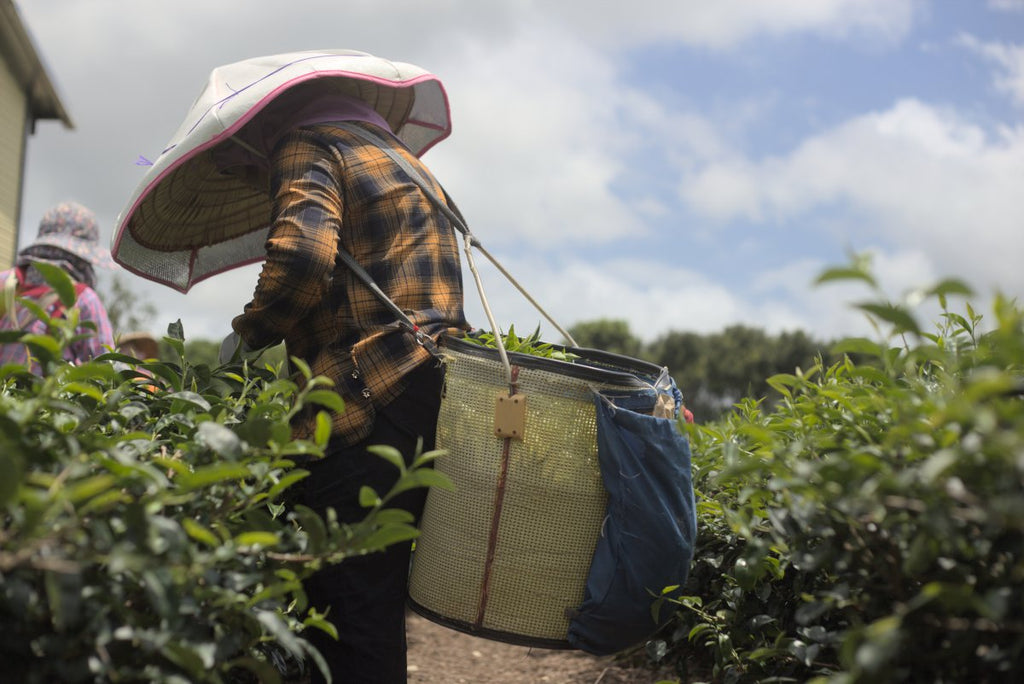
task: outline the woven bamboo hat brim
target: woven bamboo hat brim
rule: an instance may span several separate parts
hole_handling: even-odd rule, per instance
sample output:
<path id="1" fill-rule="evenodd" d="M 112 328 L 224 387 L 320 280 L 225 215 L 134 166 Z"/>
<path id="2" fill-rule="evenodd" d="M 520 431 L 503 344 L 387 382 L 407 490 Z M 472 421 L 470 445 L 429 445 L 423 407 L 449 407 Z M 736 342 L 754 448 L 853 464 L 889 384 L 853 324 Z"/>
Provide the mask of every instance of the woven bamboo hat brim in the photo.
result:
<path id="1" fill-rule="evenodd" d="M 236 143 L 237 135 L 274 101 L 301 85 L 323 93 L 352 96 L 370 105 L 418 157 L 452 132 L 447 97 L 440 79 L 419 67 L 352 50 L 325 50 L 281 54 L 246 60 L 213 69 L 207 84 L 167 146 L 148 169 L 118 220 L 111 251 L 114 260 L 138 275 L 185 293 L 199 281 L 221 272 L 263 259 L 271 212 L 270 197 L 237 174 L 223 172 L 214 153 Z"/>

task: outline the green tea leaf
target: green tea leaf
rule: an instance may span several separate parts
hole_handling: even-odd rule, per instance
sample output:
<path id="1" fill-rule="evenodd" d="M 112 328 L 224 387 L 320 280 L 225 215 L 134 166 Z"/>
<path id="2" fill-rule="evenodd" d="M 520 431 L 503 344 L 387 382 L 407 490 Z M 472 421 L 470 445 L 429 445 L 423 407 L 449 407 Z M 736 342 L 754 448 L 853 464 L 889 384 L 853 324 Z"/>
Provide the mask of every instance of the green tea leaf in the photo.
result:
<path id="1" fill-rule="evenodd" d="M 40 261 L 35 261 L 32 265 L 43 277 L 46 282 L 57 294 L 63 306 L 69 308 L 75 305 L 77 298 L 74 282 L 68 273 L 63 269 L 55 265 Z"/>
<path id="2" fill-rule="evenodd" d="M 372 534 L 365 541 L 365 546 L 369 549 L 382 549 L 395 544 L 415 539 L 419 536 L 419 532 L 417 528 L 411 525 L 401 524 L 390 524 L 383 527 Z"/>
<path id="3" fill-rule="evenodd" d="M 325 548 L 327 544 L 327 528 L 323 519 L 314 510 L 302 505 L 296 505 L 293 511 L 293 515 L 300 526 L 305 532 L 309 541 L 309 552 L 314 553 L 322 552 Z"/>
<path id="4" fill-rule="evenodd" d="M 192 490 L 207 487 L 214 484 L 247 478 L 251 473 L 248 468 L 243 465 L 234 463 L 217 463 L 199 468 L 191 472 L 183 472 L 176 478 L 181 488 L 185 490 Z"/>
<path id="5" fill-rule="evenodd" d="M 242 452 L 242 441 L 232 430 L 221 424 L 210 420 L 199 425 L 196 435 L 197 442 L 220 455 L 235 458 Z"/>
<path id="6" fill-rule="evenodd" d="M 880 357 L 886 349 L 876 342 L 866 338 L 851 337 L 844 339 L 833 345 L 832 351 L 837 354 L 862 354 L 876 357 Z"/>
<path id="7" fill-rule="evenodd" d="M 314 390 L 305 395 L 305 402 L 312 403 L 324 406 L 336 412 L 342 412 L 344 409 L 344 403 L 341 397 L 335 392 L 328 390 Z"/>
<path id="8" fill-rule="evenodd" d="M 367 451 L 380 457 L 393 464 L 401 472 L 405 472 L 406 468 L 404 458 L 398 450 L 392 447 L 384 445 L 374 445 L 368 447 Z"/>
<path id="9" fill-rule="evenodd" d="M 212 548 L 217 548 L 221 543 L 220 539 L 207 528 L 194 520 L 189 518 L 182 519 L 182 525 L 189 537 Z"/>
<path id="10" fill-rule="evenodd" d="M 87 383 L 79 382 L 71 382 L 64 385 L 63 390 L 71 394 L 75 394 L 87 396 L 97 401 L 103 401 L 104 396 L 102 391 L 95 386 Z"/>
<path id="11" fill-rule="evenodd" d="M 65 487 L 64 492 L 70 502 L 75 503 L 80 503 L 108 490 L 117 484 L 117 478 L 108 474 L 101 474 L 74 482 Z"/>
<path id="12" fill-rule="evenodd" d="M 167 330 L 167 335 L 164 339 L 169 342 L 176 341 L 183 342 L 185 338 L 182 323 L 180 319 L 177 320 L 169 324 Z"/>
<path id="13" fill-rule="evenodd" d="M 328 413 L 321 411 L 316 414 L 316 425 L 314 435 L 314 440 L 317 445 L 321 447 L 326 447 L 329 440 L 332 428 L 332 423 Z"/>
<path id="14" fill-rule="evenodd" d="M 367 508 L 371 508 L 378 505 L 381 501 L 381 500 L 375 490 L 368 486 L 364 485 L 359 489 L 359 500 L 360 506 Z"/>
<path id="15" fill-rule="evenodd" d="M 868 272 L 858 268 L 844 267 L 828 268 L 815 279 L 814 284 L 821 284 L 829 282 L 847 280 L 860 280 L 874 287 L 878 285 L 875 280 Z"/>
<path id="16" fill-rule="evenodd" d="M 308 477 L 310 473 L 306 470 L 293 470 L 282 476 L 280 480 L 267 491 L 267 495 L 269 499 L 275 499 L 285 490 L 296 483 Z"/>
<path id="17" fill-rule="evenodd" d="M 210 403 L 202 396 L 194 392 L 186 390 L 182 390 L 168 394 L 169 398 L 187 403 L 197 407 L 205 411 L 209 411 L 211 407 Z"/>
<path id="18" fill-rule="evenodd" d="M 920 329 L 917 322 L 911 314 L 903 307 L 887 303 L 881 304 L 870 302 L 857 304 L 856 307 L 884 321 L 892 324 L 895 328 L 897 332 L 904 332 L 919 333 Z"/>
<path id="19" fill-rule="evenodd" d="M 237 545 L 242 546 L 271 547 L 276 546 L 280 541 L 278 535 L 272 532 L 258 531 L 248 531 L 235 536 L 234 541 Z"/>
<path id="20" fill-rule="evenodd" d="M 953 295 L 971 296 L 975 293 L 967 284 L 958 279 L 944 279 L 929 290 L 929 294 L 943 297 Z"/>

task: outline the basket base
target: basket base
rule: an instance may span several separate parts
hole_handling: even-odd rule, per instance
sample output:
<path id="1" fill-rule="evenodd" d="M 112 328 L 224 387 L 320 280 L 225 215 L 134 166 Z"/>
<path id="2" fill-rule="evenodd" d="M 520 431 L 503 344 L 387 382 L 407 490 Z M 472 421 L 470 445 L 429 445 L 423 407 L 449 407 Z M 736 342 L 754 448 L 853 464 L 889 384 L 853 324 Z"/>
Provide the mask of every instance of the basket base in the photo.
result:
<path id="1" fill-rule="evenodd" d="M 407 603 L 410 609 L 419 615 L 439 625 L 477 637 L 501 642 L 519 646 L 557 650 L 570 650 L 574 648 L 567 640 L 533 637 L 526 635 L 479 627 L 467 622 L 442 615 L 419 604 L 410 598 Z"/>

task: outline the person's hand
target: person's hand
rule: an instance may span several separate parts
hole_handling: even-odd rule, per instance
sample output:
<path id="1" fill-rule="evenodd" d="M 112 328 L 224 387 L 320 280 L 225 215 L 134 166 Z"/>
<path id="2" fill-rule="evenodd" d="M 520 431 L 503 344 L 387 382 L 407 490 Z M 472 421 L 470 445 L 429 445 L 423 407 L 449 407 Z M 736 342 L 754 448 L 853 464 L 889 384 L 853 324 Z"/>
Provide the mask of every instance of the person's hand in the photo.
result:
<path id="1" fill-rule="evenodd" d="M 226 336 L 221 344 L 218 357 L 221 364 L 225 364 L 236 361 L 252 352 L 237 332 L 233 331 Z"/>

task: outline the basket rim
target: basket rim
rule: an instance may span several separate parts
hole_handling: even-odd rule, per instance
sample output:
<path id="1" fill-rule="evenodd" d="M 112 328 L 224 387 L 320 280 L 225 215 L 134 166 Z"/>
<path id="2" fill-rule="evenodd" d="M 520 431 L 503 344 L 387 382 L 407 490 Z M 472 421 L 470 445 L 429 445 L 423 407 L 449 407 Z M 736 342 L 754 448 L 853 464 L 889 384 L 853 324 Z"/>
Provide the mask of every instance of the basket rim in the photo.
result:
<path id="1" fill-rule="evenodd" d="M 511 351 L 507 353 L 510 362 L 517 366 L 546 371 L 597 383 L 643 388 L 651 387 L 665 369 L 653 363 L 623 355 L 596 349 L 545 343 L 558 350 L 577 355 L 579 359 L 576 363 Z M 486 359 L 500 361 L 500 356 L 497 349 L 482 346 L 445 333 L 439 340 L 440 345 L 461 353 Z"/>

